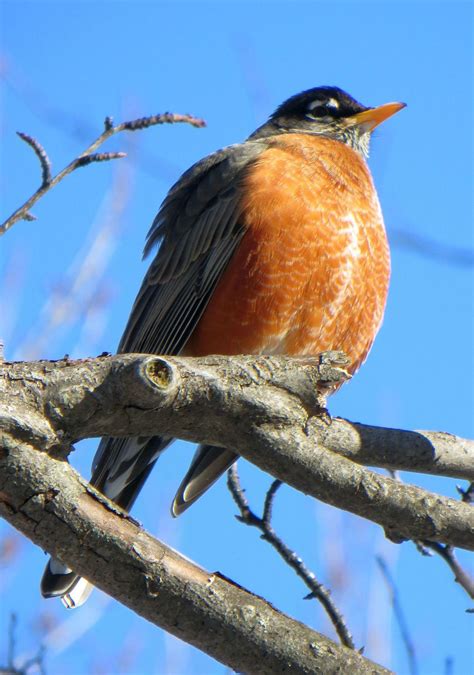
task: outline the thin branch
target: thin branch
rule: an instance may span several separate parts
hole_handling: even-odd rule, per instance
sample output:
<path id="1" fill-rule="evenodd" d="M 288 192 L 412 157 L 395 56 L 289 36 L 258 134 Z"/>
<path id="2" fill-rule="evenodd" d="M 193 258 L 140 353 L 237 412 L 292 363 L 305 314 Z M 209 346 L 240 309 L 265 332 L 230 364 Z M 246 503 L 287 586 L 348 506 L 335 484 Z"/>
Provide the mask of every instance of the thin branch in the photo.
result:
<path id="1" fill-rule="evenodd" d="M 26 660 L 21 666 L 18 675 L 28 675 L 28 671 L 32 668 L 36 667 L 40 675 L 46 675 L 46 671 L 44 665 L 44 658 L 45 650 L 43 646 L 40 646 L 38 650 L 37 654 Z"/>
<path id="2" fill-rule="evenodd" d="M 401 604 L 396 586 L 383 557 L 378 555 L 376 561 L 382 574 L 390 594 L 392 605 L 396 619 L 407 654 L 409 666 L 409 672 L 413 675 L 417 675 L 418 668 L 414 644 L 411 638 L 407 622 Z"/>
<path id="3" fill-rule="evenodd" d="M 470 598 L 474 600 L 474 578 L 462 567 L 457 558 L 453 547 L 449 545 L 444 545 L 438 542 L 426 541 L 414 541 L 415 545 L 420 553 L 425 556 L 431 556 L 433 551 L 437 554 L 447 563 L 454 575 L 456 581 L 466 592 Z M 467 489 L 456 486 L 458 492 L 461 496 L 461 501 L 466 504 L 471 505 L 474 501 L 474 483 L 470 483 Z"/>
<path id="4" fill-rule="evenodd" d="M 52 178 L 51 169 L 51 162 L 45 150 L 37 140 L 30 136 L 22 132 L 17 132 L 17 135 L 29 145 L 30 145 L 39 159 L 42 170 L 42 183 L 41 187 L 44 187 L 50 184 Z"/>
<path id="5" fill-rule="evenodd" d="M 474 600 L 474 579 L 460 564 L 456 557 L 453 547 L 441 544 L 438 542 L 423 541 L 422 544 L 427 549 L 436 553 L 447 563 L 454 575 L 456 581 L 466 592 L 470 597 L 470 598 Z"/>
<path id="6" fill-rule="evenodd" d="M 106 152 L 102 153 L 95 153 L 81 157 L 76 160 L 75 165 L 72 170 L 83 167 L 95 162 L 100 162 L 123 158 L 128 155 L 124 152 Z"/>
<path id="7" fill-rule="evenodd" d="M 39 647 L 37 654 L 26 660 L 20 665 L 17 664 L 16 647 L 17 617 L 15 613 L 11 613 L 8 631 L 8 644 L 7 663 L 6 667 L 0 666 L 0 675 L 28 675 L 28 671 L 35 666 L 41 675 L 45 675 L 44 664 L 44 655 L 45 651 L 43 646 Z"/>
<path id="8" fill-rule="evenodd" d="M 443 675 L 454 675 L 454 659 L 452 656 L 448 656 L 445 660 L 444 665 L 444 670 Z"/>
<path id="9" fill-rule="evenodd" d="M 434 259 L 438 262 L 445 263 L 462 267 L 470 267 L 474 266 L 474 250 L 467 248 L 454 246 L 446 242 L 440 242 L 431 237 L 415 233 L 414 229 L 394 229 L 390 231 L 390 240 L 392 245 L 412 251 L 423 257 Z"/>
<path id="10" fill-rule="evenodd" d="M 124 225 L 124 212 L 129 202 L 134 182 L 134 168 L 130 162 L 115 164 L 110 183 L 97 213 L 91 224 L 89 233 L 84 236 L 84 244 L 77 252 L 69 267 L 55 283 L 54 288 L 42 307 L 38 309 L 38 318 L 30 324 L 29 329 L 15 346 L 13 353 L 13 360 L 39 358 L 48 348 L 54 350 L 54 344 L 58 331 L 62 332 L 75 328 L 74 336 L 76 340 L 86 337 L 86 333 L 101 330 L 108 302 L 108 285 L 106 281 L 105 272 L 120 238 L 120 233 Z M 82 354 L 94 351 L 94 338 L 91 345 L 83 344 L 83 349 L 77 347 L 71 351 Z M 130 135 L 126 140 L 126 145 L 132 147 L 138 138 Z"/>
<path id="11" fill-rule="evenodd" d="M 330 591 L 316 579 L 315 574 L 309 570 L 303 561 L 294 551 L 290 549 L 276 533 L 271 524 L 271 516 L 273 501 L 276 493 L 282 481 L 274 480 L 267 493 L 262 518 L 258 517 L 251 509 L 241 486 L 236 466 L 235 464 L 228 470 L 227 479 L 227 486 L 240 511 L 240 515 L 236 518 L 246 525 L 255 527 L 262 532 L 262 538 L 270 544 L 303 581 L 311 592 L 306 598 L 316 598 L 323 606 L 339 637 L 342 644 L 355 650 L 353 639 L 343 616 L 336 606 L 330 595 Z"/>
<path id="12" fill-rule="evenodd" d="M 271 485 L 267 492 L 264 504 L 263 517 L 263 522 L 264 526 L 270 528 L 271 524 L 272 515 L 273 507 L 274 500 L 276 493 L 282 484 L 282 481 L 278 480 L 274 480 Z M 236 465 L 233 465 L 229 471 L 235 468 L 235 477 L 239 483 L 239 478 L 237 474 Z"/>
<path id="13" fill-rule="evenodd" d="M 414 544 L 421 555 L 431 557 L 433 551 L 443 558 L 454 574 L 455 580 L 467 593 L 474 600 L 474 580 L 464 568 L 460 564 L 456 558 L 455 551 L 452 546 L 442 544 L 437 542 L 414 540 Z M 473 484 L 472 482 L 466 490 L 457 485 L 457 490 L 461 496 L 461 501 L 467 504 L 471 504 L 474 496 Z M 393 478 L 403 484 L 402 480 L 399 476 L 397 472 L 389 470 Z"/>
<path id="14" fill-rule="evenodd" d="M 136 131 L 160 124 L 187 123 L 195 127 L 205 127 L 205 122 L 201 119 L 188 115 L 169 113 L 164 113 L 121 123 L 114 126 L 111 116 L 105 119 L 103 132 L 89 147 L 54 177 L 51 177 L 51 163 L 45 150 L 37 140 L 28 135 L 21 132 L 17 132 L 20 137 L 32 147 L 40 162 L 42 173 L 42 184 L 34 194 L 8 218 L 0 226 L 0 236 L 4 235 L 18 220 L 30 220 L 35 217 L 30 214 L 30 210 L 38 200 L 74 170 L 92 163 L 112 160 L 124 157 L 125 153 L 95 153 L 96 149 L 112 136 L 123 131 Z"/>
<path id="15" fill-rule="evenodd" d="M 187 123 L 195 127 L 200 128 L 205 126 L 205 121 L 188 114 L 178 114 L 166 112 L 167 113 L 144 117 L 131 121 L 125 122 L 117 126 L 116 130 L 120 131 L 124 130 L 133 131 L 144 129 L 156 125 L 162 124 Z M 108 119 L 110 123 L 111 118 Z"/>
<path id="16" fill-rule="evenodd" d="M 17 621 L 17 617 L 15 613 L 11 613 L 10 620 L 8 630 L 8 667 L 12 670 L 14 670 L 14 665 L 16 650 L 16 637 Z"/>

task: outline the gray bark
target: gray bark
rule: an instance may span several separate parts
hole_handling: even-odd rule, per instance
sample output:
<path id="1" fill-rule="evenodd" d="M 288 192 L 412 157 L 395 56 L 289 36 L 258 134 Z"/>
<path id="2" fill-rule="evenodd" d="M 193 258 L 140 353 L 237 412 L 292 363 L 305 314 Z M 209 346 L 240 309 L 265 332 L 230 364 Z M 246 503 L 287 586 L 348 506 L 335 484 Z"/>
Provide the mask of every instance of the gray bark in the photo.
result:
<path id="1" fill-rule="evenodd" d="M 0 514 L 34 542 L 65 562 L 97 586 L 149 621 L 200 649 L 238 672 L 272 675 L 276 673 L 328 674 L 343 673 L 382 674 L 388 671 L 361 656 L 358 652 L 341 646 L 275 609 L 267 602 L 215 572 L 209 573 L 147 534 L 130 518 L 96 492 L 64 461 L 49 456 L 15 436 L 4 433 L 0 453 Z"/>
<path id="2" fill-rule="evenodd" d="M 462 478 L 473 478 L 474 443 L 444 433 L 403 431 L 366 426 L 330 418 L 324 408 L 326 395 L 346 377 L 343 356 L 330 352 L 315 359 L 289 359 L 282 357 L 208 357 L 200 359 L 130 355 L 75 361 L 0 364 L 0 514 L 32 540 L 130 608 L 235 669 L 247 672 L 385 672 L 374 664 L 278 612 L 266 602 L 216 574 L 207 573 L 143 532 L 134 522 L 95 491 L 65 461 L 74 441 L 93 436 L 167 435 L 227 447 L 301 491 L 379 523 L 393 540 L 423 539 L 474 550 L 474 510 L 467 505 L 371 472 L 359 464 L 420 471 Z"/>
<path id="3" fill-rule="evenodd" d="M 357 457 L 358 461 L 389 466 L 394 469 L 416 465 L 419 469 L 425 465 L 429 471 L 460 477 L 470 476 L 474 462 L 474 442 L 438 433 L 410 432 L 351 424 L 343 420 L 331 420 L 323 410 L 327 393 L 346 376 L 338 354 L 329 353 L 321 359 L 290 359 L 283 357 L 207 357 L 198 359 L 128 355 L 78 361 L 68 361 L 3 364 L 0 397 L 6 402 L 4 428 L 9 429 L 14 421 L 23 434 L 40 434 L 42 447 L 53 454 L 66 456 L 70 449 L 69 444 L 82 438 L 105 435 L 124 436 L 160 434 L 230 448 L 269 473 L 303 492 L 380 524 L 392 540 L 415 539 L 435 541 L 474 550 L 474 512 L 468 505 L 397 481 L 364 468 L 347 457 Z"/>

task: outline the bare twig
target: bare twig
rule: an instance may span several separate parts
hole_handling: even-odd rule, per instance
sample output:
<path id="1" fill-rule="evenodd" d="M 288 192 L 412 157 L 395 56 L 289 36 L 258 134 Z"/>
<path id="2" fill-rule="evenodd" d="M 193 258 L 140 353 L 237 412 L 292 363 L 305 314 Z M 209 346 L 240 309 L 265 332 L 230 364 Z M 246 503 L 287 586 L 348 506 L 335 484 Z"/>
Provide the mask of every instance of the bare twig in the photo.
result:
<path id="1" fill-rule="evenodd" d="M 12 671 L 14 668 L 14 664 L 16 649 L 16 638 L 17 618 L 16 613 L 11 613 L 10 620 L 8 630 L 8 666 Z"/>
<path id="2" fill-rule="evenodd" d="M 442 544 L 438 542 L 423 541 L 422 544 L 425 548 L 438 554 L 448 565 L 452 571 L 455 577 L 455 581 L 466 591 L 470 598 L 474 600 L 474 578 L 471 577 L 467 571 L 463 569 L 456 557 L 455 552 L 452 546 Z"/>
<path id="3" fill-rule="evenodd" d="M 414 544 L 421 555 L 431 557 L 433 552 L 437 553 L 448 565 L 454 574 L 456 582 L 460 584 L 471 598 L 474 599 L 474 579 L 460 564 L 456 557 L 455 550 L 452 546 L 440 544 L 439 542 L 435 542 L 415 540 Z M 472 504 L 474 500 L 474 483 L 470 483 L 465 490 L 459 486 L 456 486 L 458 492 L 461 496 L 461 501 L 468 504 Z M 393 478 L 403 483 L 397 472 L 389 469 L 388 472 Z"/>
<path id="4" fill-rule="evenodd" d="M 474 250 L 466 248 L 457 247 L 444 242 L 440 242 L 430 237 L 419 234 L 415 234 L 414 230 L 402 229 L 395 229 L 390 232 L 390 237 L 392 245 L 410 250 L 423 257 L 434 259 L 438 262 L 445 263 L 462 267 L 472 267 L 474 264 Z"/>
<path id="5" fill-rule="evenodd" d="M 448 656 L 445 660 L 444 667 L 444 675 L 454 675 L 454 660 L 452 656 Z"/>
<path id="6" fill-rule="evenodd" d="M 271 527 L 271 523 L 273 507 L 274 499 L 277 491 L 280 487 L 282 485 L 282 481 L 278 480 L 274 480 L 271 485 L 267 493 L 264 504 L 263 517 L 263 524 L 270 529 Z M 237 480 L 239 480 L 238 475 L 236 469 L 236 465 L 233 465 L 230 470 L 235 469 L 235 476 Z M 243 497 L 243 491 L 242 494 Z"/>
<path id="7" fill-rule="evenodd" d="M 414 544 L 421 555 L 431 557 L 433 551 L 441 556 L 446 562 L 454 574 L 456 582 L 460 584 L 471 598 L 474 599 L 474 580 L 469 574 L 460 564 L 456 557 L 454 548 L 449 545 L 445 545 L 438 542 L 432 542 L 428 540 L 414 540 Z M 459 486 L 456 487 L 461 497 L 461 501 L 470 505 L 474 496 L 474 483 L 471 483 L 465 491 Z M 399 482 L 403 484 L 403 482 L 396 471 L 389 470 L 390 475 Z"/>
<path id="8" fill-rule="evenodd" d="M 51 162 L 45 150 L 37 140 L 23 132 L 17 132 L 17 135 L 31 147 L 32 147 L 40 162 L 42 170 L 42 183 L 41 187 L 44 187 L 50 184 L 52 178 L 51 169 Z"/>
<path id="9" fill-rule="evenodd" d="M 84 244 L 77 252 L 70 266 L 54 284 L 54 288 L 42 307 L 38 311 L 37 320 L 31 322 L 29 330 L 15 346 L 12 356 L 13 360 L 37 358 L 45 353 L 45 349 L 53 349 L 58 333 L 63 334 L 68 330 L 74 330 L 74 339 L 80 342 L 88 333 L 97 340 L 97 332 L 102 329 L 110 298 L 105 273 L 118 243 L 124 223 L 123 216 L 133 191 L 134 179 L 134 169 L 130 162 L 115 164 L 110 185 L 105 194 L 95 217 L 91 223 L 89 233 L 84 235 Z M 73 348 L 71 353 L 89 353 L 95 349 L 95 339 L 91 343 Z M 133 149 L 137 137 L 129 136 L 125 145 Z"/>
<path id="10" fill-rule="evenodd" d="M 341 613 L 336 606 L 330 595 L 330 591 L 319 582 L 313 572 L 309 570 L 301 558 L 285 544 L 276 533 L 271 524 L 272 508 L 275 495 L 282 482 L 278 480 L 273 481 L 266 495 L 262 519 L 251 510 L 241 486 L 236 466 L 234 465 L 228 470 L 227 486 L 240 511 L 240 515 L 236 518 L 244 524 L 255 527 L 262 532 L 262 539 L 268 542 L 303 581 L 311 592 L 306 598 L 316 598 L 322 604 L 330 619 L 343 645 L 353 649 L 355 648 L 351 634 Z"/>
<path id="11" fill-rule="evenodd" d="M 11 613 L 8 631 L 8 642 L 7 665 L 4 667 L 0 665 L 0 675 L 28 675 L 28 671 L 35 666 L 40 675 L 45 675 L 44 665 L 43 661 L 44 657 L 44 647 L 40 646 L 36 655 L 26 660 L 20 665 L 16 664 L 16 643 L 17 617 L 15 613 Z"/>
<path id="12" fill-rule="evenodd" d="M 38 653 L 29 659 L 27 659 L 21 666 L 18 675 L 28 675 L 28 671 L 32 668 L 36 667 L 40 674 L 41 675 L 47 675 L 44 666 L 44 647 L 40 646 Z"/>
<path id="13" fill-rule="evenodd" d="M 199 128 L 205 126 L 204 120 L 192 116 L 188 114 L 184 115 L 166 112 L 166 113 L 145 117 L 139 118 L 135 120 L 123 123 L 116 128 L 116 131 L 128 130 L 133 131 L 144 129 L 154 125 L 165 124 L 181 123 L 185 122 Z M 112 118 L 108 118 L 110 124 Z"/>
<path id="14" fill-rule="evenodd" d="M 413 675 L 417 675 L 418 669 L 415 648 L 409 632 L 408 626 L 402 608 L 395 583 L 382 556 L 376 556 L 376 561 L 380 569 L 385 581 L 390 594 L 395 617 L 398 624 L 403 642 L 407 653 L 409 666 L 409 672 Z"/>
<path id="15" fill-rule="evenodd" d="M 449 566 L 455 577 L 455 581 L 466 591 L 470 598 L 474 600 L 474 578 L 462 567 L 457 559 L 454 548 L 449 545 L 444 545 L 438 542 L 422 541 L 417 543 L 418 550 L 425 555 L 431 555 L 431 551 L 437 553 Z M 458 486 L 457 489 L 461 497 L 461 501 L 467 504 L 472 504 L 474 501 L 474 483 L 471 483 L 465 490 Z M 472 609 L 466 611 L 473 611 Z"/>
<path id="16" fill-rule="evenodd" d="M 205 127 L 205 122 L 201 119 L 188 115 L 165 113 L 120 123 L 114 127 L 112 118 L 106 117 L 104 124 L 104 131 L 82 154 L 71 162 L 61 171 L 55 177 L 51 177 L 51 163 L 46 152 L 37 140 L 26 134 L 18 132 L 20 137 L 32 147 L 40 162 L 42 170 L 42 184 L 34 194 L 8 218 L 0 226 L 0 236 L 4 234 L 19 220 L 31 220 L 35 218 L 30 212 L 31 207 L 47 192 L 76 169 L 91 163 L 107 161 L 124 157 L 124 153 L 95 153 L 96 149 L 112 136 L 123 131 L 134 131 L 139 130 L 160 124 L 187 123 L 197 127 Z"/>
<path id="17" fill-rule="evenodd" d="M 97 162 L 109 161 L 114 159 L 118 159 L 126 157 L 126 152 L 106 152 L 104 153 L 95 153 L 81 157 L 76 160 L 76 164 L 75 168 L 80 168 L 92 163 Z"/>

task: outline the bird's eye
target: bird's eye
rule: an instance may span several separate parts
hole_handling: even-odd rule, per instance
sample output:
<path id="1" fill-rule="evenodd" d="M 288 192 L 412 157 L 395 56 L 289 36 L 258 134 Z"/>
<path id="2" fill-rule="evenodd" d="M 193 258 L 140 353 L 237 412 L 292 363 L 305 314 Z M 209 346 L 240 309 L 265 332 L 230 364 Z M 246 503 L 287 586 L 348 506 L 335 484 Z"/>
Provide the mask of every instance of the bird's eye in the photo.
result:
<path id="1" fill-rule="evenodd" d="M 319 118 L 327 115 L 328 111 L 325 105 L 321 104 L 319 104 L 308 108 L 307 113 L 308 116 L 314 118 Z"/>
<path id="2" fill-rule="evenodd" d="M 331 98 L 326 100 L 320 100 L 320 99 L 312 101 L 307 107 L 307 116 L 311 118 L 318 119 L 318 118 L 334 116 L 335 112 L 339 109 L 339 102 L 335 99 Z"/>

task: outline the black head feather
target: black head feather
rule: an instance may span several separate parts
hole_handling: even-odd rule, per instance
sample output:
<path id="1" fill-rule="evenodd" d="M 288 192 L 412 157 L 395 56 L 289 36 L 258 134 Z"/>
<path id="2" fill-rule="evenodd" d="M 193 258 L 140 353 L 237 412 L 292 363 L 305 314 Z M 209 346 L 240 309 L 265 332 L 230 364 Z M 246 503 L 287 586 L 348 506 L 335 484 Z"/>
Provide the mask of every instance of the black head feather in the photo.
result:
<path id="1" fill-rule="evenodd" d="M 335 119 L 346 118 L 368 109 L 341 89 L 337 87 L 323 86 L 304 91 L 291 97 L 281 104 L 271 116 L 270 120 L 286 119 L 302 120 L 308 117 L 314 118 L 330 118 Z"/>

